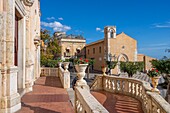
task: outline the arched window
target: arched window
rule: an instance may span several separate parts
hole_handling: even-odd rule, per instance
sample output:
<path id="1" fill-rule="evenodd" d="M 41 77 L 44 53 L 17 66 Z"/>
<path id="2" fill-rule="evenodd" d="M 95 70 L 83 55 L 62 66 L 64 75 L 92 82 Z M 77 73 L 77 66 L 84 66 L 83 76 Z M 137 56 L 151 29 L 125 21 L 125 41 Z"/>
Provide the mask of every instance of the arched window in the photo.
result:
<path id="1" fill-rule="evenodd" d="M 113 38 L 113 30 L 110 30 L 110 38 Z"/>

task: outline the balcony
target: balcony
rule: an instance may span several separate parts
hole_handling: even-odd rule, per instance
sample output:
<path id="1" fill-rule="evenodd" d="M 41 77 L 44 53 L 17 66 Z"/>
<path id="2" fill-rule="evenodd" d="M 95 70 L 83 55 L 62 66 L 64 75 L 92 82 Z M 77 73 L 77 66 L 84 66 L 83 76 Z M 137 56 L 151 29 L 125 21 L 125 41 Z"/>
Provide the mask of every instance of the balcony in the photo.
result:
<path id="1" fill-rule="evenodd" d="M 73 91 L 75 95 L 72 97 L 75 99 L 74 104 L 70 103 L 71 98 L 69 98 L 67 90 L 70 86 L 70 72 L 69 72 L 61 67 L 57 68 L 42 68 L 42 73 L 40 74 L 44 77 L 40 77 L 35 83 L 33 92 L 31 92 L 23 96 L 22 101 L 22 109 L 16 113 L 33 112 L 38 112 L 55 113 L 59 112 L 64 113 L 74 113 L 72 112 L 79 113 L 118 113 L 122 112 L 131 113 L 170 113 L 170 105 L 157 93 L 151 91 L 151 87 L 149 83 L 132 78 L 128 78 L 109 76 L 97 75 L 95 79 L 90 87 L 85 85 L 80 86 L 76 86 L 74 91 Z"/>

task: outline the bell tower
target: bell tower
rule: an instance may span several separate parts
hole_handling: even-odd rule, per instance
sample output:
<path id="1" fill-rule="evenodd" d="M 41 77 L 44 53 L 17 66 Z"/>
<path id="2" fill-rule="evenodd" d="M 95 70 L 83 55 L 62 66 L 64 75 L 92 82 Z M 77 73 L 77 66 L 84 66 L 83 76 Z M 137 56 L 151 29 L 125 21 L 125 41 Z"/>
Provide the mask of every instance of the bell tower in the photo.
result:
<path id="1" fill-rule="evenodd" d="M 105 38 L 116 38 L 116 26 L 107 26 L 104 28 Z"/>
<path id="2" fill-rule="evenodd" d="M 110 45 L 110 39 L 116 39 L 116 26 L 106 26 L 104 29 L 104 39 L 105 43 L 104 41 L 105 45 L 104 47 L 105 53 L 105 57 L 108 62 L 109 60 L 109 54 L 111 53 L 110 48 L 111 50 Z"/>

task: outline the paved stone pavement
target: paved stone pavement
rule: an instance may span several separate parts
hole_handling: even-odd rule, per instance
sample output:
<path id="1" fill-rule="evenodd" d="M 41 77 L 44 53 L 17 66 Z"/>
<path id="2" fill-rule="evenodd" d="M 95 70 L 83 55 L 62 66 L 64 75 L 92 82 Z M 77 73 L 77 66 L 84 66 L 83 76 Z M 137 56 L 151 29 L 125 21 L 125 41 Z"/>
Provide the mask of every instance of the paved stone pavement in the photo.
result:
<path id="1" fill-rule="evenodd" d="M 66 89 L 63 89 L 59 78 L 50 76 L 46 77 L 41 77 L 36 81 L 34 86 L 33 87 L 33 92 L 28 93 L 23 96 L 22 99 L 22 109 L 15 113 L 74 113 L 73 106 L 71 105 L 69 97 L 67 92 Z"/>
<path id="2" fill-rule="evenodd" d="M 103 91 L 91 91 L 92 95 L 106 108 L 109 112 L 110 113 L 144 113 L 142 109 L 142 107 L 141 103 L 137 100 L 131 97 L 118 94 L 115 94 Z"/>

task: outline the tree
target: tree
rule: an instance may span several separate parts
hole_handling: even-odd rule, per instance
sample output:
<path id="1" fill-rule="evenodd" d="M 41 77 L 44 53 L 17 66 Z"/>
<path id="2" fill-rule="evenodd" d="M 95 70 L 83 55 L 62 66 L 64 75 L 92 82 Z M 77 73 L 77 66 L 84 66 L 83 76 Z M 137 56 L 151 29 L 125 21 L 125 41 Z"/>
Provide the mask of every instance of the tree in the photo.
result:
<path id="1" fill-rule="evenodd" d="M 89 64 L 87 68 L 87 79 L 91 78 L 89 76 L 90 71 L 90 67 L 94 65 L 95 61 L 94 59 L 90 59 L 89 62 Z"/>
<path id="2" fill-rule="evenodd" d="M 109 69 L 110 74 L 111 73 L 111 69 L 114 69 L 116 67 L 117 63 L 117 61 L 106 61 L 107 66 Z"/>
<path id="3" fill-rule="evenodd" d="M 142 71 L 144 67 L 144 63 L 142 62 L 120 62 L 120 67 L 121 71 L 126 72 L 127 72 L 129 77 L 132 77 L 133 75 L 134 74 L 138 71 Z"/>
<path id="4" fill-rule="evenodd" d="M 50 37 L 50 31 L 49 31 L 45 29 L 41 29 L 40 34 L 41 40 L 45 41 L 44 42 L 50 39 L 51 35 Z"/>
<path id="5" fill-rule="evenodd" d="M 163 78 L 164 78 L 166 86 L 168 83 L 168 78 L 167 78 L 170 73 L 170 59 L 166 58 L 163 59 L 159 60 L 153 60 L 151 61 L 152 67 L 158 69 L 161 73 L 162 75 L 163 73 Z"/>
<path id="6" fill-rule="evenodd" d="M 50 32 L 47 30 L 42 30 L 41 28 L 41 33 L 40 37 L 41 35 L 41 40 L 45 43 L 46 47 L 41 47 L 41 66 L 52 67 L 56 67 L 57 61 L 57 56 L 60 52 L 60 46 L 58 44 L 58 40 L 53 37 L 50 36 Z"/>

